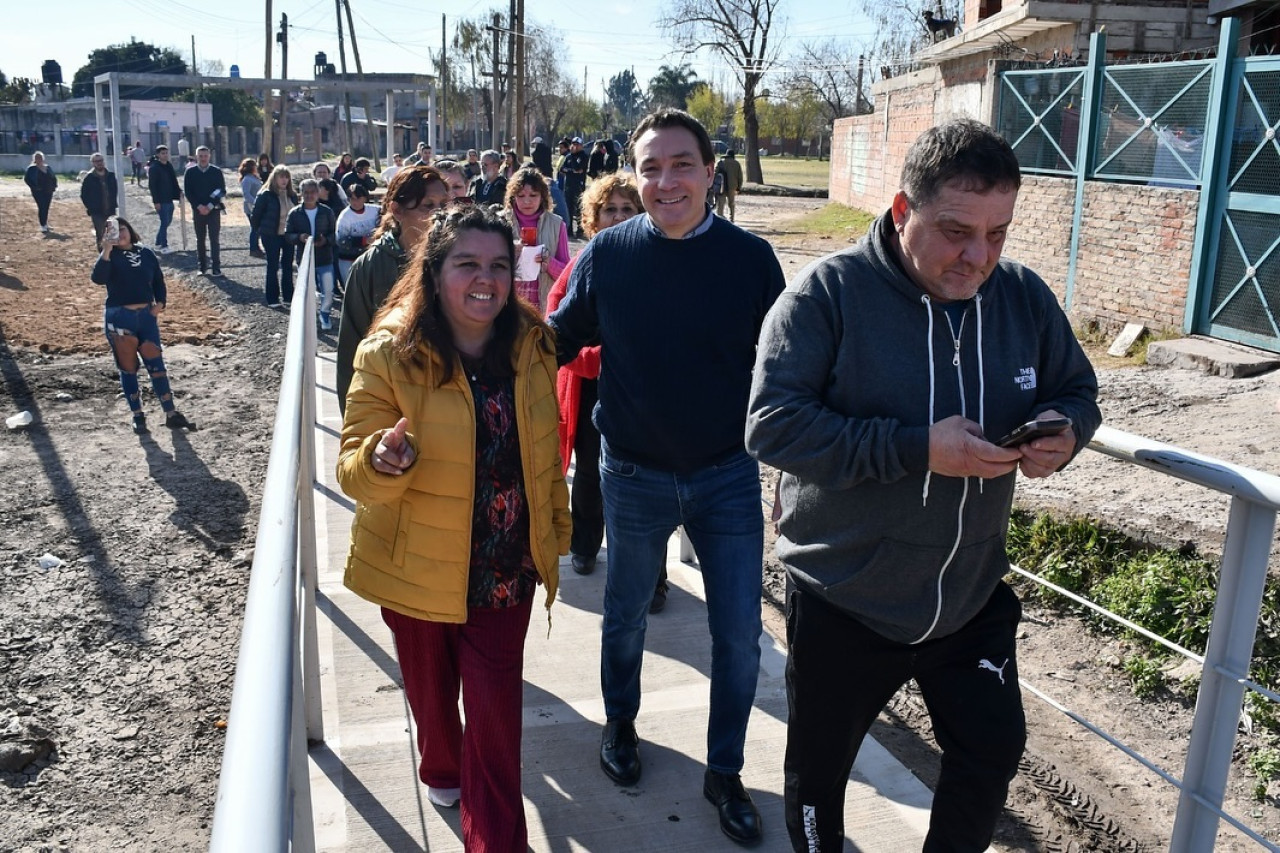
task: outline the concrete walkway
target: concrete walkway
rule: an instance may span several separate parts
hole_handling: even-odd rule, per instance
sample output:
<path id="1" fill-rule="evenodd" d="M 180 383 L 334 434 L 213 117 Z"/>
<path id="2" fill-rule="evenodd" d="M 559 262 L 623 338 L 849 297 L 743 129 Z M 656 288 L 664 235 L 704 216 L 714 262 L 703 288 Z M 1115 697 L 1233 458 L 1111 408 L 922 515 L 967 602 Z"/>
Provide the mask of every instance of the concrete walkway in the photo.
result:
<path id="1" fill-rule="evenodd" d="M 523 785 L 531 851 L 572 851 L 696 851 L 740 849 L 720 833 L 715 809 L 701 797 L 710 650 L 700 572 L 676 559 L 679 544 L 673 539 L 668 567 L 672 587 L 666 611 L 650 618 L 643 676 L 643 706 L 637 723 L 645 771 L 640 785 L 626 790 L 615 786 L 598 768 L 598 748 L 604 716 L 599 690 L 599 649 L 605 553 L 595 574 L 580 577 L 562 560 L 560 594 L 552 609 L 550 634 L 544 609 L 536 605 L 525 650 Z M 354 503 L 338 490 L 334 475 L 340 429 L 331 353 L 318 356 L 318 479 L 316 498 L 320 569 L 317 602 L 326 742 L 310 750 L 317 849 L 325 851 L 462 851 L 459 811 L 432 807 L 416 777 L 416 752 L 393 643 L 376 607 L 344 590 L 342 576 Z M 894 853 L 919 849 L 927 826 L 930 792 L 875 742 L 867 740 L 850 780 L 846 810 L 847 850 Z M 754 712 L 750 721 L 743 778 L 763 816 L 766 837 L 756 851 L 789 851 L 782 813 L 782 759 L 785 737 L 784 645 L 766 633 Z"/>

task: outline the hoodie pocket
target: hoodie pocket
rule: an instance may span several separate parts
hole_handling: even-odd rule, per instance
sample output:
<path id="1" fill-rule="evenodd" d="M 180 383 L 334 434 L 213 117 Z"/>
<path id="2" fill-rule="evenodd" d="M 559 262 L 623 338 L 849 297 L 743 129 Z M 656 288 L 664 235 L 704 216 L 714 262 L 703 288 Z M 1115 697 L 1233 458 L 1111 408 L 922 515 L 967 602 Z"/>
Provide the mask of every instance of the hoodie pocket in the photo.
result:
<path id="1" fill-rule="evenodd" d="M 1009 569 L 1002 538 L 998 535 L 958 548 L 952 557 L 950 547 L 924 546 L 892 539 L 882 539 L 860 565 L 854 566 L 851 575 L 824 588 L 825 597 L 833 604 L 851 613 L 877 632 L 893 640 L 908 643 L 953 632 L 975 615 L 987 601 L 995 585 Z"/>

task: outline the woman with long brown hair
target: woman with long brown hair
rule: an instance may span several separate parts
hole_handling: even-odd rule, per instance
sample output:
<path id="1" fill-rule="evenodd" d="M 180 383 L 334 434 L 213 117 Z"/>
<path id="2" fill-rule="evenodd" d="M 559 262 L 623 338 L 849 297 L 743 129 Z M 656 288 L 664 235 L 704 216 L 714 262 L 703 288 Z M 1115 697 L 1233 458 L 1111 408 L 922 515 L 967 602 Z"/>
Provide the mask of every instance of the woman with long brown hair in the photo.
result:
<path id="1" fill-rule="evenodd" d="M 370 238 L 370 246 L 351 264 L 347 279 L 337 344 L 336 367 L 336 384 L 340 410 L 345 411 L 347 389 L 351 382 L 353 361 L 358 344 L 372 326 L 374 315 L 383 304 L 413 252 L 429 231 L 434 213 L 448 204 L 450 199 L 447 183 L 440 173 L 430 166 L 415 166 L 396 173 L 384 196 L 380 223 Z"/>
<path id="2" fill-rule="evenodd" d="M 337 474 L 341 488 L 358 502 L 344 582 L 355 593 L 378 605 L 395 639 L 406 696 L 416 723 L 420 778 L 432 803 L 447 808 L 460 804 L 464 847 L 472 851 L 524 851 L 527 847 L 520 760 L 524 643 L 538 585 L 545 585 L 548 611 L 558 587 L 558 558 L 569 546 L 568 494 L 558 456 L 555 423 L 555 346 L 548 326 L 512 292 L 513 236 L 506 222 L 483 208 L 455 206 L 436 214 L 430 232 L 375 321 L 375 329 L 359 346 L 345 415 Z M 461 688 L 465 727 L 457 705 Z"/>
<path id="3" fill-rule="evenodd" d="M 288 212 L 299 203 L 299 197 L 293 189 L 291 172 L 284 164 L 274 167 L 265 186 L 258 193 L 250 217 L 250 226 L 259 236 L 266 255 L 265 302 L 270 307 L 281 307 L 291 301 L 293 293 L 292 270 L 295 249 L 285 239 Z"/>

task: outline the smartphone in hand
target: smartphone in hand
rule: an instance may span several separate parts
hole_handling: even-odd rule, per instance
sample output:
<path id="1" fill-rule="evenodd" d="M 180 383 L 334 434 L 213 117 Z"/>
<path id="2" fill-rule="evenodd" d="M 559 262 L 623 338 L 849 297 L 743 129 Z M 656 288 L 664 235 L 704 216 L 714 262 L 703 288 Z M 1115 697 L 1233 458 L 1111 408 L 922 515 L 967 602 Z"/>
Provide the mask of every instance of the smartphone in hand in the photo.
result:
<path id="1" fill-rule="evenodd" d="M 1071 418 L 1059 417 L 1028 421 L 992 443 L 1002 447 L 1014 447 L 1044 436 L 1060 434 L 1072 426 Z"/>

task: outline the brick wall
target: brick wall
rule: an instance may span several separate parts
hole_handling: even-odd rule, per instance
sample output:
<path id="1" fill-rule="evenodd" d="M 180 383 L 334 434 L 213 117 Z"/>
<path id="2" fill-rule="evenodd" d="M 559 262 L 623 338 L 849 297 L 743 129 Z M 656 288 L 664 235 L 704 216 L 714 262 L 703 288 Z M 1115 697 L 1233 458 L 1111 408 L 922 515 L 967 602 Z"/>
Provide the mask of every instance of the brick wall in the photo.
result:
<path id="1" fill-rule="evenodd" d="M 1159 330 L 1180 330 L 1184 319 L 1199 198 L 1199 191 L 1088 181 L 1084 197 L 1084 214 L 1073 299 L 1072 310 L 1112 328 L 1127 322 L 1140 322 Z"/>
<path id="2" fill-rule="evenodd" d="M 1199 198 L 1199 191 L 1091 181 L 1085 187 L 1080 249 L 1071 307 L 1072 314 L 1097 322 L 1107 328 L 1117 328 L 1128 322 L 1141 322 L 1154 329 L 1176 331 L 1183 326 Z M 1075 187 L 1075 180 L 1040 176 L 1024 176 L 1013 228 L 1006 243 L 1005 256 L 1021 262 L 1041 275 L 1061 300 L 1065 299 Z"/>

